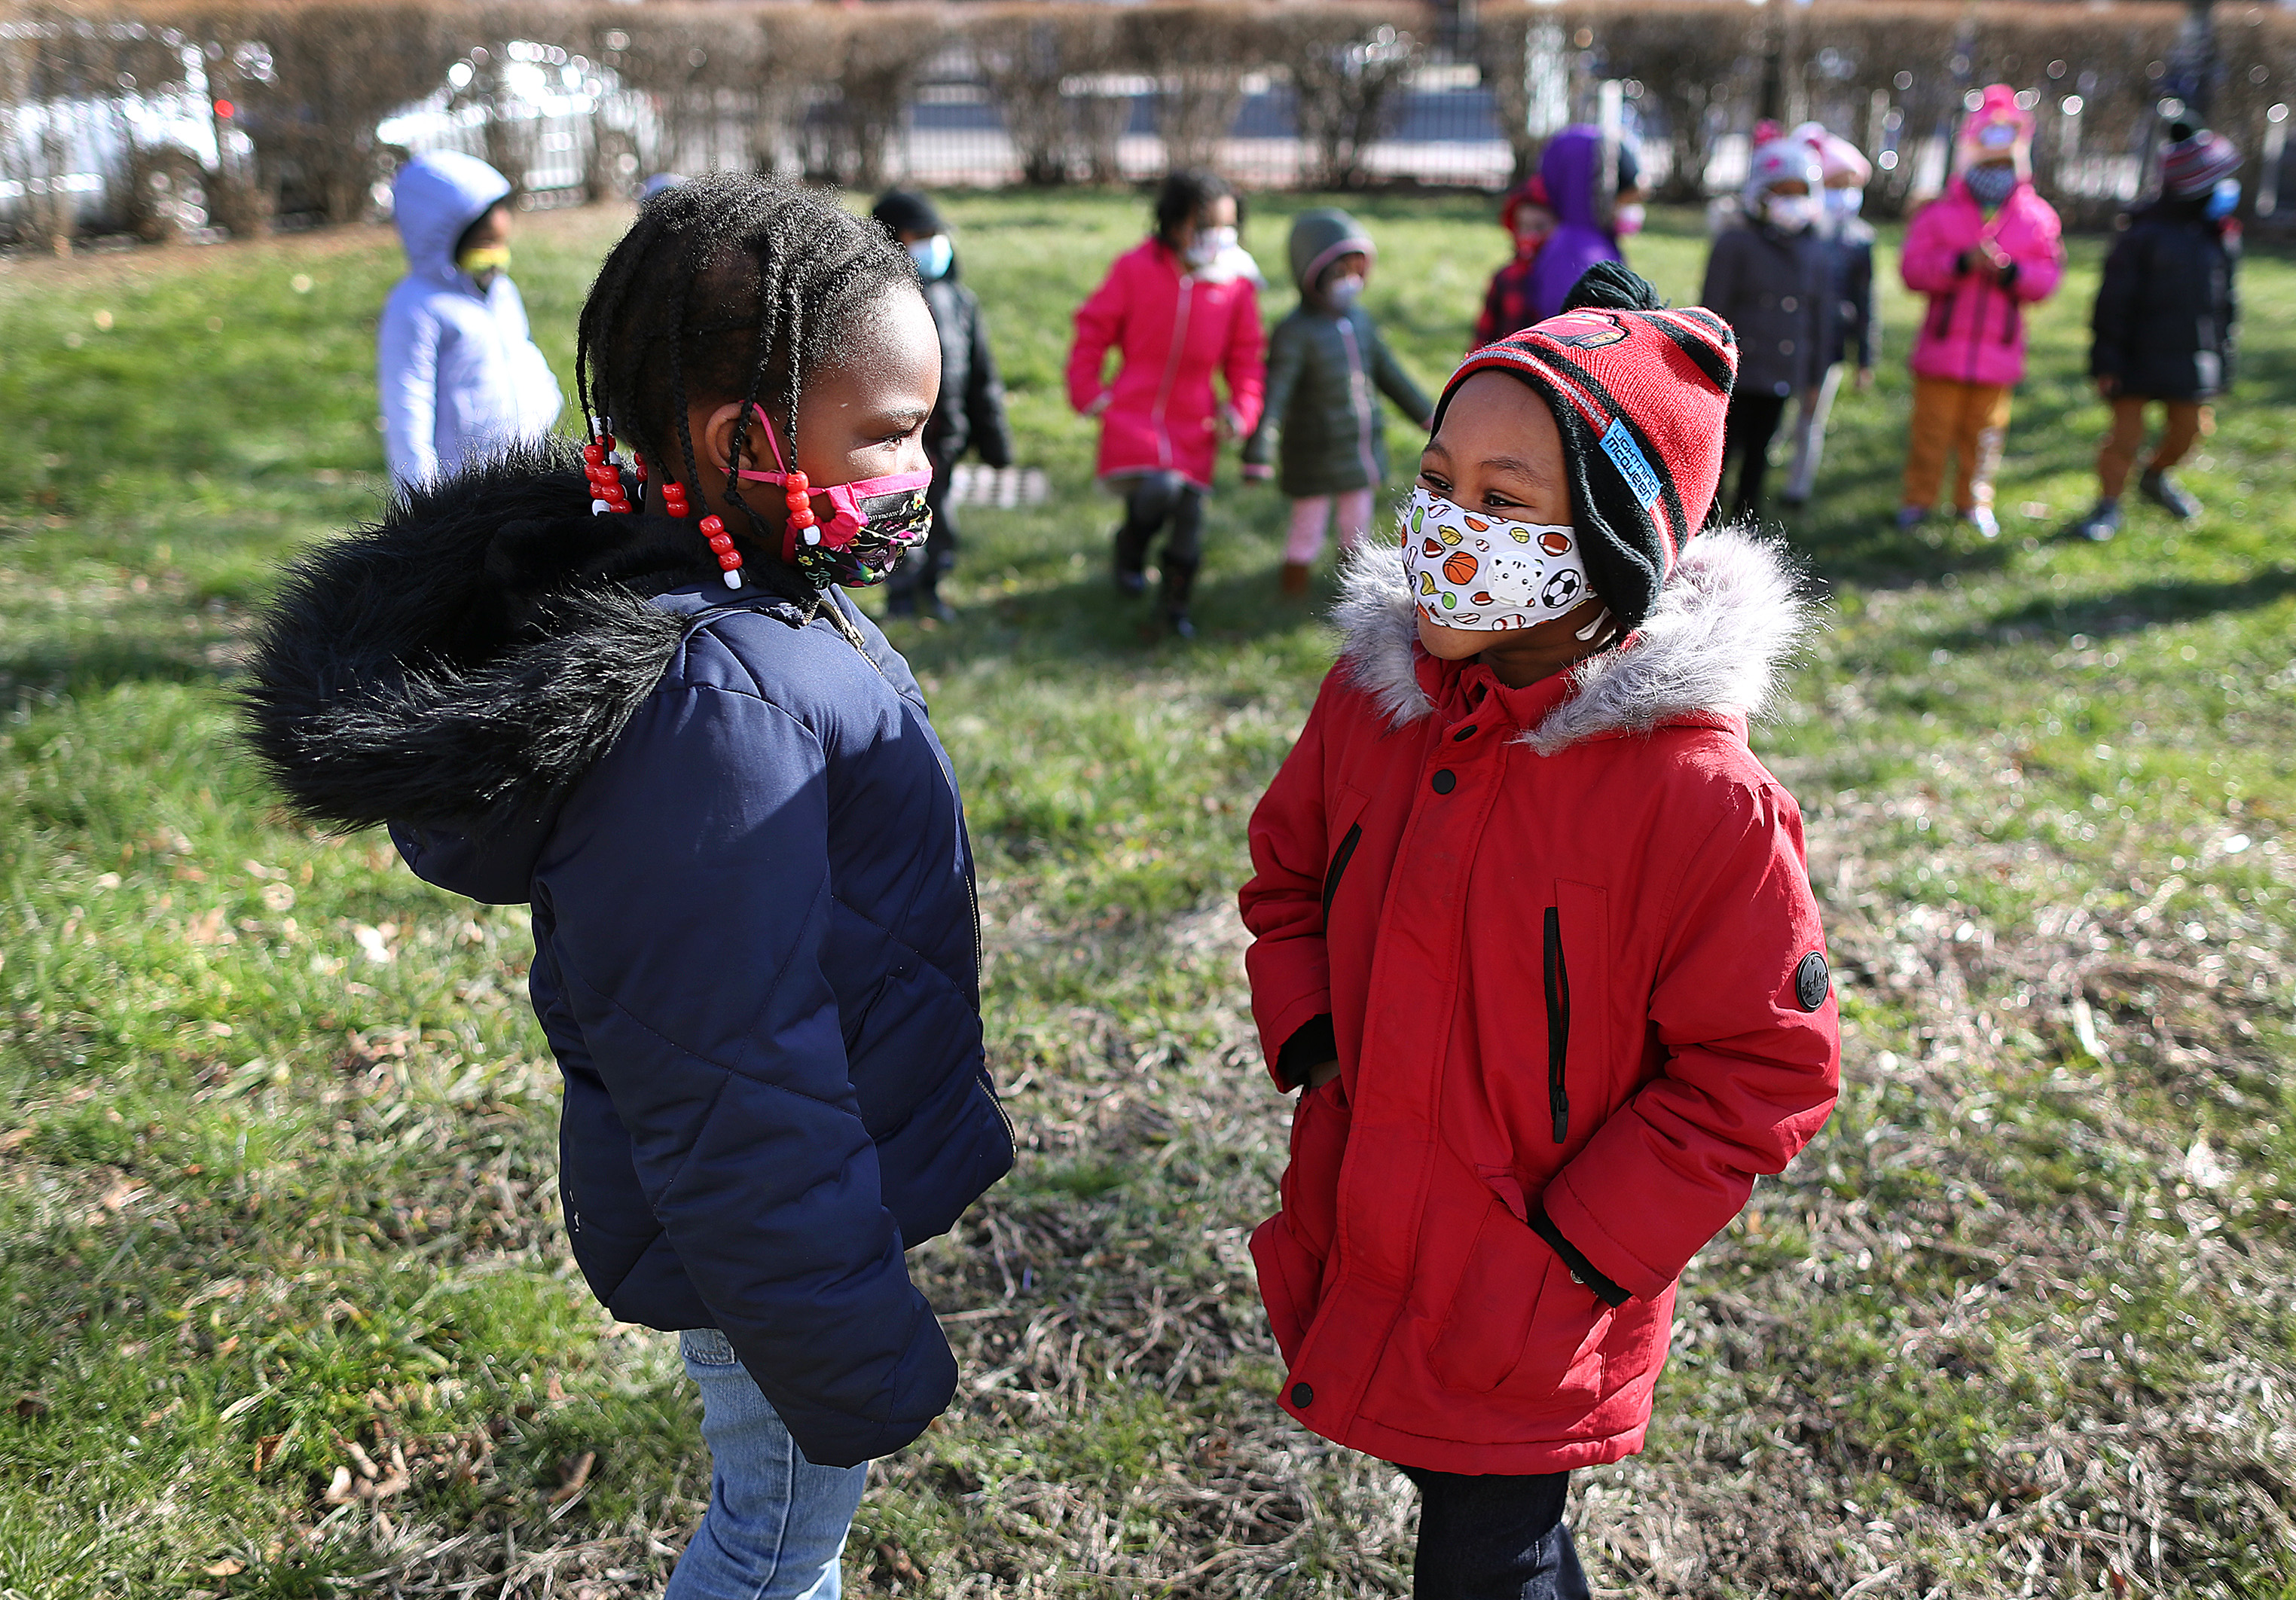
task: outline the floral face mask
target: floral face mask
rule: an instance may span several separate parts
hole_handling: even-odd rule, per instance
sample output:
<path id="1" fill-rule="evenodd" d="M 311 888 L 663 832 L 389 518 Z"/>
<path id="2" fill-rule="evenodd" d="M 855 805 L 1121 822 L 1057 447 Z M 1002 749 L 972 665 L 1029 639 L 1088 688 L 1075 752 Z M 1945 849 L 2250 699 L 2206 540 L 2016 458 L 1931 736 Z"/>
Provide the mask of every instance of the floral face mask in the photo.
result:
<path id="1" fill-rule="evenodd" d="M 924 540 L 931 528 L 931 512 L 924 495 L 931 480 L 931 470 L 925 469 L 828 486 L 813 491 L 829 498 L 836 513 L 829 521 L 800 529 L 794 520 L 785 522 L 782 557 L 814 587 L 867 587 L 884 581 L 912 547 Z M 752 406 L 782 471 L 741 470 L 741 479 L 786 486 L 792 476 L 772 424 L 761 406 Z"/>
<path id="2" fill-rule="evenodd" d="M 1563 616 L 1592 592 L 1572 527 L 1518 522 L 1472 513 L 1416 486 L 1400 517 L 1405 570 L 1419 616 L 1440 627 L 1472 631 L 1523 629 Z"/>

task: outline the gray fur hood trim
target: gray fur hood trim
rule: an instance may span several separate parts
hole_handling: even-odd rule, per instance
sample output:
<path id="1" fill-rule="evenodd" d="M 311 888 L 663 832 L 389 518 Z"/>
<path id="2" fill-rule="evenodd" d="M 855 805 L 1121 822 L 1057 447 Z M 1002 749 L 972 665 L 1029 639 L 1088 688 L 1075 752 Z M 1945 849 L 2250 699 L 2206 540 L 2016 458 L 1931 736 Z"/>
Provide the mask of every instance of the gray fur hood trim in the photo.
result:
<path id="1" fill-rule="evenodd" d="M 1761 718 L 1770 710 L 1783 670 L 1817 625 L 1819 609 L 1780 543 L 1730 527 L 1696 537 L 1676 565 L 1630 648 L 1605 651 L 1572 669 L 1573 693 L 1519 741 L 1545 756 L 1607 733 L 1645 733 L 1670 718 L 1690 713 Z M 1415 618 L 1397 546 L 1381 541 L 1360 546 L 1345 564 L 1342 595 L 1334 611 L 1351 683 L 1370 697 L 1391 726 L 1402 726 L 1428 715 L 1431 706 L 1419 682 Z"/>

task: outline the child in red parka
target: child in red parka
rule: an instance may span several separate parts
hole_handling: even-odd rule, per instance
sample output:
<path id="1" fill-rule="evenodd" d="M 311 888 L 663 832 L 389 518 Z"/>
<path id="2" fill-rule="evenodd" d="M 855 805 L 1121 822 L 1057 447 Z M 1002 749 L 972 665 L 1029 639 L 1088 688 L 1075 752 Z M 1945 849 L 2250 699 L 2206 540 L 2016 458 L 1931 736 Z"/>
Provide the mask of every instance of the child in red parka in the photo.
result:
<path id="1" fill-rule="evenodd" d="M 1898 526 L 1907 530 L 1929 515 L 1941 488 L 1948 449 L 1956 457 L 1954 509 L 1986 539 L 1998 537 L 1993 480 L 2001 457 L 2014 388 L 2023 375 L 2026 308 L 2053 295 L 2063 274 L 2060 219 L 2030 181 L 2033 117 L 2006 85 L 1993 85 L 1963 125 L 1957 141 L 1961 172 L 1913 219 L 1903 248 L 1899 269 L 1906 286 L 1929 300 L 1911 355 L 1915 396 Z"/>
<path id="2" fill-rule="evenodd" d="M 1240 206 L 1232 187 L 1215 173 L 1183 169 L 1167 176 L 1154 206 L 1156 233 L 1113 263 L 1106 278 L 1078 309 L 1066 373 L 1068 397 L 1076 411 L 1101 421 L 1098 476 L 1126 501 L 1126 516 L 1114 538 L 1114 576 L 1119 591 L 1131 596 L 1144 593 L 1147 550 L 1160 530 L 1167 529 L 1160 564 L 1162 608 L 1175 634 L 1193 637 L 1189 598 L 1201 561 L 1201 528 L 1219 444 L 1250 433 L 1259 420 L 1265 385 L 1265 336 L 1257 302 L 1258 268 L 1239 243 Z M 1113 380 L 1104 374 L 1111 349 L 1120 357 Z M 1215 374 L 1228 390 L 1224 407 L 1214 392 Z"/>
<path id="3" fill-rule="evenodd" d="M 1415 1591 L 1420 1599 L 1587 1595 L 1562 1512 L 1568 1473 L 1641 1448 L 1684 1266 L 1744 1205 L 1757 1173 L 1778 1173 L 1824 1121 L 1838 1089 L 1839 1029 L 1795 803 L 1748 749 L 1747 730 L 1808 622 L 1795 579 L 1773 546 L 1734 529 L 1697 535 L 1714 495 L 1735 350 L 1728 325 L 1706 310 L 1663 311 L 1641 279 L 1611 263 L 1590 271 L 1562 314 L 1470 356 L 1444 393 L 1397 548 L 1363 548 L 1338 614 L 1345 642 L 1300 739 L 1251 819 L 1252 879 L 1242 893 L 1254 1013 L 1278 1086 L 1302 1088 L 1279 1211 L 1251 1239 L 1261 1288 L 1285 1362 L 1283 1407 L 1316 1433 L 1398 1464 L 1423 1491 Z"/>

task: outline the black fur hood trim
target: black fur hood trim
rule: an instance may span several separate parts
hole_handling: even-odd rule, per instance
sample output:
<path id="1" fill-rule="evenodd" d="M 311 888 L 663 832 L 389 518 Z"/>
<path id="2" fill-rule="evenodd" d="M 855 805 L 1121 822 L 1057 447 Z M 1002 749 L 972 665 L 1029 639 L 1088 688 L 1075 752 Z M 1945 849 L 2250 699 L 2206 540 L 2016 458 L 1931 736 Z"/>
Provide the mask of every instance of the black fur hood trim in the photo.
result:
<path id="1" fill-rule="evenodd" d="M 390 822 L 475 831 L 545 809 L 609 748 L 661 676 L 692 623 L 648 603 L 649 596 L 719 576 L 692 529 L 652 517 L 594 516 L 575 445 L 553 439 L 516 448 L 394 503 L 381 521 L 323 543 L 291 564 L 262 622 L 240 697 L 247 741 L 294 810 L 310 820 L 347 830 Z M 753 587 L 728 599 L 799 626 L 813 614 L 812 600 Z M 748 572 L 784 576 L 741 540 Z"/>

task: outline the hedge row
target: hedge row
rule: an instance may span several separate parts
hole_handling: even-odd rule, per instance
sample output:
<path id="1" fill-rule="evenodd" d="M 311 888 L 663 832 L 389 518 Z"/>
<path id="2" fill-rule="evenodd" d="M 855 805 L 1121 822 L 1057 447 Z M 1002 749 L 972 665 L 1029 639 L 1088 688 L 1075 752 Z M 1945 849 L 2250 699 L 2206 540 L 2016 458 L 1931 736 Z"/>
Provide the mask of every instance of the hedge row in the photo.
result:
<path id="1" fill-rule="evenodd" d="M 208 179 L 226 226 L 254 226 L 284 187 L 337 220 L 358 217 L 390 157 L 374 135 L 382 117 L 439 89 L 455 62 L 502 62 L 504 41 L 527 39 L 611 70 L 673 135 L 713 139 L 720 162 L 800 168 L 813 176 L 869 186 L 881 180 L 915 86 L 935 64 L 965 60 L 1000 111 L 1029 183 L 1110 182 L 1139 78 L 1155 80 L 1157 126 L 1174 163 L 1214 162 L 1254 72 L 1289 78 L 1313 185 L 1345 188 L 1365 181 L 1365 149 L 1382 135 L 1433 39 L 1434 19 L 1417 5 L 1332 0 L 1235 4 L 902 5 L 484 4 L 484 0 L 310 0 L 228 4 L 171 0 L 12 5 L 0 0 L 0 129 L 12 108 L 155 90 L 184 82 L 186 47 L 202 57 L 209 94 L 233 102 L 255 159 Z M 1570 110 L 1584 115 L 1601 80 L 1621 78 L 1652 138 L 1669 146 L 1675 197 L 1689 198 L 1717 137 L 1746 131 L 1759 115 L 1819 116 L 1872 149 L 1944 130 L 1969 86 L 2005 80 L 2033 89 L 2045 121 L 2038 154 L 2046 170 L 2061 154 L 2062 106 L 2079 94 L 2080 149 L 2135 150 L 2149 134 L 2162 85 L 2175 78 L 2183 4 L 1824 0 L 1803 6 L 1651 0 L 1498 4 L 1480 7 L 1472 33 L 1443 45 L 1481 70 L 1523 171 L 1537 157 L 1533 81 L 1561 61 Z M 2265 108 L 2296 85 L 2296 18 L 2272 7 L 2218 5 L 2217 121 L 2253 147 Z M 0 139 L 0 176 L 42 159 L 20 126 Z M 482 67 L 456 93 L 482 106 L 504 87 Z M 1902 197 L 1911 162 L 1886 173 L 1880 201 Z M 520 137 L 515 120 L 486 119 L 491 142 Z"/>

